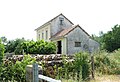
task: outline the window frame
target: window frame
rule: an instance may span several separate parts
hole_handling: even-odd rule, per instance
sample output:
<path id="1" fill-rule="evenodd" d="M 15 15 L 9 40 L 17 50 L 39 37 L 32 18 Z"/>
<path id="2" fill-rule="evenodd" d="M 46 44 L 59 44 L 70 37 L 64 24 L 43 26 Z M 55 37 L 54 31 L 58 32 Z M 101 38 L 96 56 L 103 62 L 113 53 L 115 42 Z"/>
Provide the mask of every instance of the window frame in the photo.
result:
<path id="1" fill-rule="evenodd" d="M 64 18 L 60 17 L 59 16 L 60 25 L 63 25 Z"/>
<path id="2" fill-rule="evenodd" d="M 46 40 L 48 40 L 48 30 L 46 30 Z"/>
<path id="3" fill-rule="evenodd" d="M 42 39 L 44 39 L 44 32 L 42 32 Z"/>
<path id="4" fill-rule="evenodd" d="M 40 34 L 39 32 L 38 37 L 39 41 L 41 39 Z"/>
<path id="5" fill-rule="evenodd" d="M 81 42 L 76 41 L 74 46 L 77 47 L 81 47 Z"/>

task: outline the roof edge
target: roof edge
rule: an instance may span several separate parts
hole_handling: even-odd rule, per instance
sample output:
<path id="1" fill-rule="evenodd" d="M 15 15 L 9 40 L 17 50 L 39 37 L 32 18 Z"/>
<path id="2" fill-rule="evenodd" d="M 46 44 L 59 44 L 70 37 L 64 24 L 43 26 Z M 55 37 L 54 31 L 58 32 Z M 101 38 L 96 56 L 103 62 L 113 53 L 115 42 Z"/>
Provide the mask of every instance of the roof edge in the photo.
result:
<path id="1" fill-rule="evenodd" d="M 74 25 L 74 23 L 73 23 L 66 17 L 61 13 L 60 14 L 56 16 L 47 22 L 43 24 L 37 28 L 36 27 L 35 31 L 39 29 L 41 27 L 50 22 L 61 15 L 65 18 L 72 24 Z"/>
<path id="2" fill-rule="evenodd" d="M 72 29 L 67 33 L 65 35 L 69 34 L 69 33 L 77 27 L 78 27 L 90 37 L 92 37 L 82 28 L 81 28 L 79 24 L 76 25 L 72 28 L 74 29 Z"/>

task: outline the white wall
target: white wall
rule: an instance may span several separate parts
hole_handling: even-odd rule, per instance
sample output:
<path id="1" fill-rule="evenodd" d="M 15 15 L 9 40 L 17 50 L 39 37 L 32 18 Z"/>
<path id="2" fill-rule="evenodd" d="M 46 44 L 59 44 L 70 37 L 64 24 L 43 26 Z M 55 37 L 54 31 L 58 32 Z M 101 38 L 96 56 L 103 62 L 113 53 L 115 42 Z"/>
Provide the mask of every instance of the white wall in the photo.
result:
<path id="1" fill-rule="evenodd" d="M 51 37 L 50 32 L 51 32 L 50 29 L 50 24 L 49 24 L 44 27 L 37 30 L 37 40 L 42 40 L 42 39 L 46 41 L 50 41 L 49 38 Z M 46 29 L 48 32 L 48 39 L 46 39 Z M 42 38 L 42 33 L 44 33 L 44 38 Z M 40 33 L 40 37 L 39 39 L 39 35 Z"/>

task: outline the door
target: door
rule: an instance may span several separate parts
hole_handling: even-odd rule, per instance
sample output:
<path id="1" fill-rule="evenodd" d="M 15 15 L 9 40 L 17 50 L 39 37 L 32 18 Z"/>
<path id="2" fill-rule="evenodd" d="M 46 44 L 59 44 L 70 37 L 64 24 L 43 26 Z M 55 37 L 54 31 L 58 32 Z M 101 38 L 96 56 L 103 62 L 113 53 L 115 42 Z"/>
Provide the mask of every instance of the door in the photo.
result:
<path id="1" fill-rule="evenodd" d="M 61 41 L 57 41 L 57 54 L 61 54 L 62 50 L 62 46 Z"/>

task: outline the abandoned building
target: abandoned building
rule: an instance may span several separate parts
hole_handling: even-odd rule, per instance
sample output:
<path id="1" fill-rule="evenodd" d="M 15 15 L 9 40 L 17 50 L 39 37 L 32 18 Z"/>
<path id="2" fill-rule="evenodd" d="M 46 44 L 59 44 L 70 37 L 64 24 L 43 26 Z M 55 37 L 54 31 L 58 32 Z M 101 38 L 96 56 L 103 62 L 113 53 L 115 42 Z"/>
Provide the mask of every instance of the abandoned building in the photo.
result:
<path id="1" fill-rule="evenodd" d="M 92 39 L 91 38 L 91 37 L 84 29 L 79 26 L 81 25 L 75 25 L 67 18 L 62 14 L 59 14 L 59 15 L 55 17 L 41 26 L 36 29 L 35 30 L 37 34 L 37 40 L 42 40 L 42 39 L 46 41 L 52 41 L 56 43 L 57 47 L 57 54 L 69 54 L 67 55 L 73 54 L 78 52 L 83 51 L 93 52 L 99 49 L 99 43 L 95 41 Z"/>

